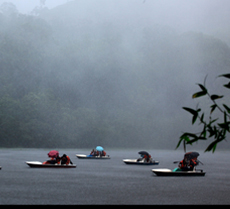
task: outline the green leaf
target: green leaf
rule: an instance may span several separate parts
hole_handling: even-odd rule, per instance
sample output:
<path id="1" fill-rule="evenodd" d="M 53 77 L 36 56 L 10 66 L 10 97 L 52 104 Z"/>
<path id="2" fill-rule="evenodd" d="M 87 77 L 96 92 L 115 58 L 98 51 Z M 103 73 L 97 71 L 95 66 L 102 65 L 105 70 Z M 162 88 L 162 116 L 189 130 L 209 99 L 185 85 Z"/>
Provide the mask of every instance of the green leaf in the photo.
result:
<path id="1" fill-rule="evenodd" d="M 223 96 L 215 95 L 211 95 L 211 99 L 214 100 L 218 99 L 223 98 Z"/>
<path id="2" fill-rule="evenodd" d="M 183 109 L 189 112 L 194 115 L 197 114 L 197 111 L 190 108 L 184 107 L 183 108 Z"/>
<path id="3" fill-rule="evenodd" d="M 193 116 L 192 123 L 193 125 L 196 121 L 198 116 L 198 113 L 197 113 Z"/>
<path id="4" fill-rule="evenodd" d="M 206 148 L 205 152 L 210 151 L 212 150 L 215 145 L 216 148 L 216 142 L 215 141 L 213 142 Z M 213 150 L 213 152 L 214 152 L 214 151 Z"/>
<path id="5" fill-rule="evenodd" d="M 229 133 L 230 129 L 229 127 L 230 123 L 230 122 L 227 122 L 223 123 L 218 123 L 218 126 L 225 130 L 227 130 Z"/>
<path id="6" fill-rule="evenodd" d="M 223 104 L 224 108 L 226 109 L 228 113 L 230 113 L 230 109 L 227 105 Z"/>
<path id="7" fill-rule="evenodd" d="M 224 110 L 224 123 L 218 123 L 218 126 L 222 128 L 222 130 L 223 128 L 225 132 L 226 131 L 230 132 L 230 126 L 229 128 L 230 122 L 230 120 L 228 123 L 227 118 L 227 114 Z"/>
<path id="8" fill-rule="evenodd" d="M 189 136 L 194 138 L 198 138 L 196 135 L 196 134 L 185 132 L 187 133 L 185 133 L 181 136 L 185 138 L 188 137 Z M 189 141 L 188 139 L 187 141 Z M 187 137 L 185 137 L 185 136 L 186 136 Z"/>
<path id="9" fill-rule="evenodd" d="M 210 144 L 205 151 L 205 152 L 213 150 L 212 151 L 214 154 L 215 148 L 216 150 L 217 143 L 218 143 L 226 138 L 225 137 L 224 131 L 220 131 L 218 134 L 217 139 Z"/>
<path id="10" fill-rule="evenodd" d="M 210 125 L 216 121 L 219 120 L 217 119 L 219 118 L 215 119 L 209 122 L 209 126 Z"/>
<path id="11" fill-rule="evenodd" d="M 201 84 L 198 84 L 204 93 L 206 91 L 207 93 L 207 89 Z"/>
<path id="12" fill-rule="evenodd" d="M 215 144 L 212 149 L 213 149 L 212 152 L 214 153 L 216 149 L 217 145 L 218 144 Z"/>
<path id="13" fill-rule="evenodd" d="M 182 134 L 178 143 L 176 147 L 177 149 L 179 147 L 182 141 L 185 141 L 183 142 L 187 141 L 187 142 L 191 140 L 189 138 L 186 134 Z"/>
<path id="14" fill-rule="evenodd" d="M 222 85 L 225 87 L 230 89 L 230 81 L 228 84 Z"/>
<path id="15" fill-rule="evenodd" d="M 214 125 L 214 129 L 212 126 L 208 125 L 207 127 L 208 127 L 207 131 L 209 132 L 209 138 L 212 138 L 210 137 L 215 136 L 216 137 L 218 133 L 216 128 Z"/>
<path id="16" fill-rule="evenodd" d="M 203 134 L 203 136 L 206 140 L 206 135 L 207 131 L 206 130 L 207 126 L 208 125 L 204 124 L 203 130 L 200 135 L 201 138 Z M 202 140 L 203 140 L 203 139 L 202 138 Z"/>
<path id="17" fill-rule="evenodd" d="M 211 109 L 210 114 L 212 114 L 212 112 L 216 109 L 217 105 L 218 104 L 215 104 L 211 106 Z"/>
<path id="18" fill-rule="evenodd" d="M 203 121 L 204 117 L 204 113 L 203 113 L 200 119 L 201 122 L 205 122 Z"/>
<path id="19" fill-rule="evenodd" d="M 203 140 L 203 137 L 199 137 L 195 135 L 197 134 L 189 133 L 184 133 L 182 136 L 183 140 L 184 138 L 184 143 L 185 141 L 187 145 L 188 144 L 193 145 L 191 144 L 198 140 L 200 139 L 198 138 L 202 138 Z M 190 140 L 190 138 L 191 137 L 194 139 Z"/>
<path id="20" fill-rule="evenodd" d="M 200 140 L 207 140 L 207 138 L 203 137 L 198 137 L 194 139 L 193 139 L 186 143 L 188 144 L 192 144 L 197 141 Z"/>
<path id="21" fill-rule="evenodd" d="M 230 74 L 221 74 L 223 75 L 219 75 L 218 77 L 222 77 L 229 78 L 230 80 Z"/>
<path id="22" fill-rule="evenodd" d="M 207 90 L 205 91 L 198 92 L 192 95 L 192 98 L 196 98 L 204 96 L 207 94 Z"/>

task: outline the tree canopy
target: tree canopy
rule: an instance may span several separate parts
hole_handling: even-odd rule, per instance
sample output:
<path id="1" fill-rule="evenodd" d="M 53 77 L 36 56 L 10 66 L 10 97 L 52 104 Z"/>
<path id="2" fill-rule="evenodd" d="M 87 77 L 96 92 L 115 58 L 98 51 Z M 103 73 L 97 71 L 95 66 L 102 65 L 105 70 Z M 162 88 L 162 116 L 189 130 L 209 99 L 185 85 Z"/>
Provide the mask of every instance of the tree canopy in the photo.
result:
<path id="1" fill-rule="evenodd" d="M 208 73 L 212 75 L 218 69 L 222 69 L 220 74 L 230 67 L 229 57 L 230 51 L 229 46 L 220 40 L 201 33 L 190 32 L 179 34 L 171 28 L 164 26 L 144 23 L 137 29 L 133 25 L 121 24 L 111 20 L 100 21 L 94 17 L 89 18 L 78 15 L 75 9 L 77 1 L 53 9 L 38 11 L 38 15 L 21 15 L 12 4 L 2 4 L 0 9 L 0 138 L 2 147 L 91 147 L 99 144 L 110 147 L 149 147 L 170 148 L 174 147 L 180 132 L 187 125 L 183 122 L 186 116 L 180 112 L 180 106 L 189 102 L 187 95 L 196 79 L 203 75 Z M 66 14 L 67 7 L 72 9 Z"/>

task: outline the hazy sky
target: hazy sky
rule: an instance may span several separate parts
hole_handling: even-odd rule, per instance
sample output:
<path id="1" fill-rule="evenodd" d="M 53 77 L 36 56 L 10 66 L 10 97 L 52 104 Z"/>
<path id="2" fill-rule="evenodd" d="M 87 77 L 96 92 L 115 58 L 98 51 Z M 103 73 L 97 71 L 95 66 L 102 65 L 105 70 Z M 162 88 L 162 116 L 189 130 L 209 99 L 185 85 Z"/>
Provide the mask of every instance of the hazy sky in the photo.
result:
<path id="1" fill-rule="evenodd" d="M 40 0 L 0 0 L 0 5 L 4 2 L 10 2 L 14 4 L 17 7 L 18 11 L 22 13 L 26 13 L 26 14 L 32 11 L 35 7 L 40 5 Z M 46 0 L 44 5 L 50 9 L 56 6 L 67 2 L 69 0 Z"/>
<path id="2" fill-rule="evenodd" d="M 56 85 L 52 84 L 58 93 L 60 88 L 62 92 L 74 92 L 85 97 L 82 102 L 86 107 L 102 109 L 102 102 L 107 101 L 107 95 L 112 95 L 110 102 L 106 103 L 105 107 L 109 109 L 109 105 L 117 103 L 117 107 L 123 106 L 128 109 L 129 101 L 137 100 L 135 108 L 140 109 L 140 113 L 146 115 L 154 111 L 153 123 L 157 124 L 157 129 L 169 122 L 175 120 L 175 112 L 180 110 L 187 118 L 187 112 L 182 110 L 181 106 L 191 105 L 191 96 L 196 90 L 195 82 L 202 82 L 207 70 L 204 66 L 197 75 L 198 70 L 196 68 L 205 63 L 200 61 L 204 57 L 203 50 L 195 44 L 202 41 L 196 39 L 189 44 L 184 40 L 173 34 L 194 31 L 212 35 L 225 41 L 230 45 L 230 15 L 229 11 L 230 0 L 103 0 L 76 0 L 72 2 L 68 0 L 46 0 L 44 5 L 50 9 L 62 4 L 71 3 L 43 14 L 42 18 L 46 18 L 53 29 L 53 35 L 61 45 L 50 49 L 51 53 L 55 49 L 60 50 L 51 57 L 52 63 L 44 68 L 48 73 L 56 71 L 56 60 L 61 64 L 58 68 L 59 76 L 57 80 L 51 79 Z M 40 5 L 41 0 L 0 0 L 0 5 L 4 2 L 12 2 L 17 8 L 20 13 L 29 14 L 35 7 Z M 166 129 L 172 138 L 171 130 L 176 137 L 175 129 L 180 134 L 186 124 L 181 118 L 181 126 L 175 123 Z M 219 49 L 227 49 L 217 42 L 210 40 L 205 36 L 207 50 L 215 42 L 218 48 L 216 53 L 206 55 L 209 62 L 209 57 L 214 58 Z M 65 62 L 62 56 L 63 52 L 59 48 L 66 49 L 71 56 Z M 175 55 L 177 64 L 170 53 L 178 51 L 179 55 Z M 86 68 L 88 70 L 84 80 L 81 74 Z M 174 92 L 169 96 L 165 96 L 169 88 Z M 126 68 L 124 79 L 119 77 Z M 116 92 L 123 92 L 122 88 L 127 89 L 125 93 L 120 95 Z M 220 59 L 225 60 L 225 56 L 220 53 Z M 183 56 L 182 51 L 189 52 L 188 55 Z M 70 96 L 66 94 L 63 98 L 69 100 Z M 160 131 L 157 135 L 162 139 L 162 132 Z M 165 83 L 165 78 L 169 79 L 166 85 L 161 85 Z M 165 119 L 158 122 L 157 117 Z M 174 46 L 174 39 L 179 46 Z M 113 82 L 115 75 L 118 82 Z M 145 69 L 146 76 L 143 72 L 142 65 Z M 70 47 L 71 42 L 77 44 Z M 144 35 L 149 39 L 145 42 Z M 176 88 L 179 92 L 175 97 Z M 97 37 L 103 37 L 100 42 Z M 168 27 L 154 27 L 159 25 Z M 106 74 L 99 69 L 106 70 Z M 74 75 L 72 79 L 68 74 Z M 173 31 L 171 36 L 168 31 Z M 54 41 L 50 46 L 55 46 Z M 146 43 L 150 44 L 149 50 Z M 81 66 L 77 69 L 74 65 Z M 50 66 L 54 67 L 50 72 Z M 114 95 L 110 94 L 110 88 Z M 184 115 L 178 115 L 179 119 Z M 179 57 L 181 54 L 184 61 Z M 78 80 L 79 86 L 75 85 Z M 144 85 L 145 80 L 149 83 Z M 140 89 L 138 84 L 143 85 Z M 73 103 L 78 100 L 72 99 Z M 189 126 L 192 121 L 188 120 Z M 140 137 L 143 132 L 139 131 Z M 106 67 L 108 63 L 112 66 Z M 76 69 L 80 71 L 75 74 Z M 111 25 L 102 23 L 112 23 Z M 147 28 L 152 30 L 142 30 Z M 92 43 L 87 41 L 92 39 Z M 110 52 L 115 53 L 110 56 Z M 48 59 L 43 62 L 48 63 Z M 93 74 L 88 77 L 88 73 Z M 112 73 L 110 77 L 106 75 Z M 178 90 L 183 88 L 183 92 Z M 174 112 L 170 110 L 176 108 Z M 157 44 L 158 39 L 161 43 Z M 222 69 L 217 68 L 218 72 Z M 163 138 L 167 139 L 168 135 Z M 118 43 L 118 47 L 114 45 Z"/>
<path id="3" fill-rule="evenodd" d="M 206 33 L 210 33 L 215 36 L 222 37 L 228 42 L 229 27 L 230 15 L 229 11 L 230 7 L 230 0 L 156 0 L 131 0 L 133 1 L 126 0 L 108 0 L 104 1 L 98 0 L 78 0 L 80 9 L 82 7 L 84 15 L 89 15 L 94 12 L 99 12 L 102 18 L 104 18 L 103 14 L 107 16 L 104 17 L 115 19 L 120 18 L 132 20 L 141 19 L 145 19 L 145 21 L 150 21 L 157 24 L 161 24 L 174 27 L 173 28 L 182 30 L 182 32 L 192 30 Z M 22 13 L 29 14 L 35 7 L 40 5 L 40 0 L 0 0 L 0 5 L 4 2 L 11 2 L 16 5 L 17 9 Z M 45 6 L 51 9 L 59 5 L 60 5 L 73 0 L 45 0 Z"/>

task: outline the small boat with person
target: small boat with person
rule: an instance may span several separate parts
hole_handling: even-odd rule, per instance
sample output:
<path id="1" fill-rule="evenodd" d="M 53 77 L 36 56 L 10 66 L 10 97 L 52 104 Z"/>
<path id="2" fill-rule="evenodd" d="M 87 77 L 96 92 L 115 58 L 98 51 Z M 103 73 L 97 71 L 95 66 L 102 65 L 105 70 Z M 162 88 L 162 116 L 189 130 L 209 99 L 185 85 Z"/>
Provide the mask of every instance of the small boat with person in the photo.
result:
<path id="1" fill-rule="evenodd" d="M 205 176 L 205 172 L 202 171 L 204 170 L 198 170 L 188 171 L 184 171 L 178 170 L 180 171 L 174 170 L 176 169 L 172 170 L 163 168 L 159 169 L 152 169 L 152 172 L 158 176 Z"/>
<path id="2" fill-rule="evenodd" d="M 76 154 L 76 157 L 79 159 L 110 159 L 110 156 L 105 154 L 107 153 L 105 152 L 103 147 L 102 146 L 98 146 L 94 149 L 93 149 L 89 155 L 81 154 Z"/>
<path id="3" fill-rule="evenodd" d="M 164 168 L 158 169 L 152 169 L 152 172 L 156 174 L 158 176 L 205 176 L 205 172 L 203 172 L 203 170 L 199 169 L 201 170 L 196 169 L 196 166 L 198 166 L 200 162 L 203 166 L 203 163 L 196 158 L 200 155 L 199 154 L 198 152 L 188 152 L 184 154 L 184 159 L 180 161 L 174 161 L 173 163 L 177 163 L 179 162 L 178 167 L 173 170 L 168 169 Z"/>
<path id="4" fill-rule="evenodd" d="M 145 162 L 142 160 L 143 161 L 139 161 L 136 159 L 123 159 L 123 161 L 125 164 L 134 165 L 158 165 L 159 163 L 159 161 L 156 161 L 154 160 L 150 162 Z"/>
<path id="5" fill-rule="evenodd" d="M 31 167 L 34 168 L 76 168 L 76 165 L 72 163 L 72 162 L 69 157 L 65 154 L 63 154 L 60 158 L 59 153 L 57 150 L 52 150 L 47 154 L 51 159 L 44 162 L 36 161 L 26 161 L 25 163 Z"/>
<path id="6" fill-rule="evenodd" d="M 80 154 L 76 154 L 76 157 L 79 159 L 110 159 L 110 156 L 109 155 L 103 156 L 96 156 L 88 155 Z"/>
<path id="7" fill-rule="evenodd" d="M 151 156 L 148 152 L 144 151 L 141 151 L 137 153 L 141 155 L 141 158 L 135 159 L 123 159 L 123 161 L 125 164 L 134 165 L 158 165 L 159 163 L 159 161 L 157 161 L 153 160 Z"/>
<path id="8" fill-rule="evenodd" d="M 42 162 L 36 161 L 26 161 L 25 163 L 32 168 L 75 168 L 77 167 L 76 164 L 43 164 Z"/>

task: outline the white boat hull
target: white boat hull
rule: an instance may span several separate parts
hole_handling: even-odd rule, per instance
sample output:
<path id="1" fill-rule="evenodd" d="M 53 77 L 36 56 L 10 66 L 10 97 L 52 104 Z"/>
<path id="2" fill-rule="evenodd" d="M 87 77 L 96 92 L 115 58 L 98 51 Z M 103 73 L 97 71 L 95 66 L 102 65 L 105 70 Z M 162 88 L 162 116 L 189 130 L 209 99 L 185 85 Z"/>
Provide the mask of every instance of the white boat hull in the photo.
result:
<path id="1" fill-rule="evenodd" d="M 82 154 L 76 154 L 76 157 L 79 159 L 99 159 L 97 160 L 102 159 L 110 159 L 110 156 L 109 155 L 103 156 L 90 156 Z"/>
<path id="2" fill-rule="evenodd" d="M 36 161 L 26 161 L 26 164 L 30 166 L 32 168 L 76 168 L 76 165 L 74 164 L 68 164 L 70 165 L 62 164 L 64 165 L 58 164 L 42 164 L 42 162 Z"/>
<path id="3" fill-rule="evenodd" d="M 159 163 L 159 161 L 146 162 L 142 161 L 137 161 L 137 159 L 123 159 L 123 162 L 127 164 L 134 165 L 158 165 Z"/>
<path id="4" fill-rule="evenodd" d="M 152 172 L 156 174 L 158 176 L 204 176 L 205 174 L 206 173 L 202 171 L 204 170 L 186 171 L 173 171 L 169 169 L 152 169 Z"/>

